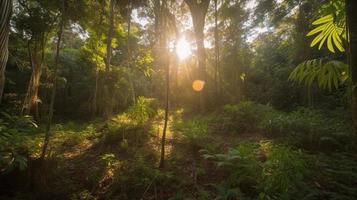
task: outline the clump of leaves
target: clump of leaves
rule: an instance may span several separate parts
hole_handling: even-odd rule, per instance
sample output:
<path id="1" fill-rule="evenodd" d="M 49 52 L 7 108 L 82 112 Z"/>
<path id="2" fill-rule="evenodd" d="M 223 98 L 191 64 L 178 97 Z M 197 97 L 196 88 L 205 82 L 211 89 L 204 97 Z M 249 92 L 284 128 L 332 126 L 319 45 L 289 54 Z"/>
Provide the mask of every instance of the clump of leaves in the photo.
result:
<path id="1" fill-rule="evenodd" d="M 128 113 L 127 111 L 129 117 L 137 122 L 137 123 L 142 124 L 146 122 L 152 117 L 156 114 L 155 103 L 155 101 L 156 100 L 143 97 L 138 97 L 137 100 L 134 105 L 133 105 L 128 109 Z"/>
<path id="2" fill-rule="evenodd" d="M 226 131 L 231 131 L 240 133 L 257 131 L 258 129 L 259 122 L 263 119 L 269 114 L 274 111 L 272 107 L 260 104 L 258 104 L 248 101 L 243 101 L 238 104 L 234 105 L 228 105 L 224 106 L 223 111 L 223 115 L 218 123 L 221 124 L 221 130 Z"/>
<path id="3" fill-rule="evenodd" d="M 34 133 L 37 126 L 34 122 L 30 116 L 12 116 L 4 112 L 1 112 L 0 115 L 2 115 L 2 119 L 0 119 L 0 173 L 4 173 L 9 172 L 18 167 L 21 171 L 27 167 L 27 158 L 29 155 L 29 151 L 31 143 L 28 137 Z"/>
<path id="4" fill-rule="evenodd" d="M 225 153 L 213 154 L 202 150 L 204 158 L 215 162 L 219 170 L 223 171 L 225 175 L 220 183 L 216 185 L 217 191 L 217 199 L 253 198 L 256 199 L 298 199 L 299 190 L 302 186 L 305 179 L 309 174 L 307 158 L 304 153 L 298 150 L 294 150 L 286 146 L 280 145 L 275 145 L 268 141 L 257 143 L 243 143 L 234 148 L 230 149 Z"/>
<path id="5" fill-rule="evenodd" d="M 181 139 L 191 147 L 189 148 L 198 149 L 202 147 L 203 147 L 203 142 L 208 136 L 209 138 L 209 120 L 208 118 L 200 117 L 196 117 L 194 118 L 188 119 L 175 124 L 174 123 L 174 128 L 177 132 L 181 133 Z"/>

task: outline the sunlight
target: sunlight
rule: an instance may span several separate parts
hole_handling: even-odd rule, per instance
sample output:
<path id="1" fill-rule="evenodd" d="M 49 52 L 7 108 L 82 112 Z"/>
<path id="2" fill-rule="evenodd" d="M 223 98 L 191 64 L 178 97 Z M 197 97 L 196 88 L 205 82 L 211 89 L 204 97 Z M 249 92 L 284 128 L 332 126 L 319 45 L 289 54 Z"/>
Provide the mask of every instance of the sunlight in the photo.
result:
<path id="1" fill-rule="evenodd" d="M 187 58 L 192 54 L 191 47 L 191 46 L 183 36 L 177 43 L 176 49 L 176 53 L 180 60 L 183 60 Z"/>

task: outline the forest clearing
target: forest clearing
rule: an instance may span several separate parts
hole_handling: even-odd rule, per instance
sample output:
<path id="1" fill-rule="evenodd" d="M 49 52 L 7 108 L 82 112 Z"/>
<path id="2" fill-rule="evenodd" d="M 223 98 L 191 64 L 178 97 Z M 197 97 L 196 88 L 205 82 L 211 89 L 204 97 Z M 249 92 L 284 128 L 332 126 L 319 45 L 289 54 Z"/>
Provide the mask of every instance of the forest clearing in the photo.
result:
<path id="1" fill-rule="evenodd" d="M 1 0 L 0 7 L 0 200 L 67 200 L 291 200 L 357 200 L 357 11 L 357 1 L 348 0 L 104 0 Z"/>

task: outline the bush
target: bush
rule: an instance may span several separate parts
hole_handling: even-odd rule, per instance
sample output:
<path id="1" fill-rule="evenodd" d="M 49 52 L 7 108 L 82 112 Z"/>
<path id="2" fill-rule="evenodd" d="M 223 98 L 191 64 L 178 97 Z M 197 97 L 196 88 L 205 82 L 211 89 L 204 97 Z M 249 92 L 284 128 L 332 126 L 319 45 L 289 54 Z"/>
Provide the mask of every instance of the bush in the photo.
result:
<path id="1" fill-rule="evenodd" d="M 269 142 L 263 142 L 259 143 L 241 143 L 238 147 L 231 149 L 226 153 L 220 154 L 215 154 L 204 152 L 204 158 L 214 161 L 221 173 L 226 174 L 221 183 L 217 185 L 216 184 L 218 199 L 243 199 L 247 198 L 262 199 L 301 199 L 307 193 L 302 193 L 301 189 L 304 181 L 308 177 L 310 173 L 308 169 L 308 158 L 303 152 L 292 149 L 286 146 L 279 145 L 275 145 Z"/>
<path id="2" fill-rule="evenodd" d="M 29 137 L 35 133 L 37 126 L 34 122 L 30 116 L 12 116 L 4 112 L 1 112 L 0 115 L 2 115 L 2 119 L 0 119 L 0 173 L 9 172 L 18 167 L 21 171 L 27 167 L 27 159 L 31 151 L 35 151 L 35 147 L 32 144 Z"/>
<path id="3" fill-rule="evenodd" d="M 225 131 L 241 133 L 258 131 L 258 126 L 260 122 L 274 111 L 272 107 L 264 105 L 258 104 L 248 101 L 243 101 L 236 105 L 228 105 L 224 106 L 223 111 L 223 115 L 218 123 L 221 124 L 221 130 Z"/>
<path id="4" fill-rule="evenodd" d="M 129 117 L 137 123 L 140 124 L 142 124 L 146 122 L 156 114 L 157 106 L 155 99 L 151 99 L 143 97 L 138 97 L 138 98 L 135 104 L 130 107 L 127 112 Z"/>
<path id="5" fill-rule="evenodd" d="M 314 148 L 327 149 L 325 150 L 341 147 L 351 136 L 348 126 L 340 123 L 341 119 L 325 118 L 320 112 L 304 108 L 301 108 L 291 113 L 273 112 L 260 122 L 260 129 L 264 131 L 269 136 L 284 136 L 290 138 L 290 141 L 299 146 Z"/>
<path id="6" fill-rule="evenodd" d="M 188 147 L 195 151 L 199 150 L 199 149 L 204 147 L 205 143 L 204 141 L 208 138 L 209 130 L 209 125 L 210 119 L 202 117 L 198 117 L 186 120 L 185 120 L 174 124 L 174 130 L 180 133 L 181 133 L 182 138 L 178 138 L 189 146 Z"/>

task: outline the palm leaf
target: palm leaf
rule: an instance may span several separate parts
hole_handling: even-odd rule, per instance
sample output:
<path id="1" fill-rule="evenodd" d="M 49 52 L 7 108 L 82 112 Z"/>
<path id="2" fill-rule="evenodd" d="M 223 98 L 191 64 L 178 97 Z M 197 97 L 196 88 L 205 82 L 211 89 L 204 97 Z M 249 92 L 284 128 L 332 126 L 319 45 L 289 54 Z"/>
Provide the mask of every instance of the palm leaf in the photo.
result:
<path id="1" fill-rule="evenodd" d="M 337 51 L 334 49 L 340 50 L 338 51 L 343 52 L 346 50 L 344 49 L 342 39 L 345 39 L 345 23 L 338 23 L 336 22 L 332 14 L 325 16 L 320 18 L 312 23 L 313 25 L 318 26 L 311 31 L 306 35 L 309 36 L 317 35 L 311 43 L 310 47 L 313 47 L 319 44 L 319 49 L 321 49 L 325 43 L 327 47 L 331 52 L 335 53 Z"/>
<path id="2" fill-rule="evenodd" d="M 343 85 L 348 77 L 349 72 L 348 65 L 342 62 L 334 60 L 329 60 L 325 58 L 320 59 L 315 59 L 306 61 L 298 65 L 289 76 L 289 80 L 297 82 L 306 86 L 310 88 L 315 81 L 319 87 L 323 89 L 329 89 L 330 91 L 334 88 L 338 88 L 339 86 Z"/>

